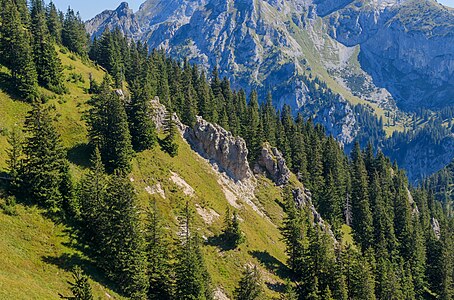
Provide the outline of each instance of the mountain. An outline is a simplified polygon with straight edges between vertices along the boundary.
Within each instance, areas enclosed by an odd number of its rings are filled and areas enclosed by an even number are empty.
[[[234,88],[257,89],[263,102],[268,91],[272,92],[274,104],[279,110],[285,104],[324,125],[328,133],[334,136],[350,150],[353,141],[359,139],[364,145],[371,137],[378,146],[385,137],[378,129],[370,127],[370,117],[364,117],[355,112],[354,106],[359,104],[367,108],[359,110],[372,113],[385,124],[383,128],[389,135],[395,131],[411,130],[408,120],[422,109],[437,111],[452,106],[454,94],[454,47],[454,11],[431,0],[344,0],[264,1],[252,0],[230,1],[224,0],[172,1],[148,0],[142,4],[136,14],[123,2],[115,11],[105,11],[86,23],[87,30],[94,37],[99,37],[105,29],[118,27],[125,35],[148,44],[150,48],[163,48],[171,57],[188,59],[209,69],[218,67],[221,75],[229,78]],[[410,172],[413,181],[442,168],[447,161],[429,161],[433,168]],[[389,152],[399,162],[418,160],[420,156],[403,157]],[[313,78],[326,84],[326,89],[313,91]],[[431,144],[423,144],[423,153],[433,151]],[[449,160],[453,158],[452,151],[444,151]],[[454,140],[451,134],[446,139]]]

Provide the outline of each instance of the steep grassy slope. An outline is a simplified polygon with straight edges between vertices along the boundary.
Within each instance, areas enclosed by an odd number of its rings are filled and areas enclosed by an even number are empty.
[[[99,282],[100,276],[83,255],[71,246],[69,234],[64,226],[55,224],[41,215],[43,212],[35,207],[25,207],[17,204],[16,209],[17,215],[9,216],[0,211],[0,255],[2,263],[0,269],[0,299],[60,299],[59,293],[67,296],[71,295],[67,281],[73,281],[70,271],[74,264],[80,264],[94,280],[89,280],[96,299],[121,298],[116,294]],[[0,199],[0,205],[4,203],[4,199]]]
[[[139,154],[133,160],[133,171],[130,175],[145,211],[152,199],[156,201],[165,223],[172,231],[172,238],[176,238],[178,229],[177,217],[187,199],[194,209],[195,223],[197,229],[205,239],[204,251],[208,268],[219,292],[231,297],[245,264],[256,264],[262,269],[266,296],[275,297],[289,271],[285,266],[286,257],[278,228],[282,219],[281,190],[266,178],[259,178],[256,190],[257,198],[252,206],[244,201],[252,191],[241,193],[237,192],[234,185],[215,171],[209,163],[193,151],[183,139],[179,138],[179,155],[173,159],[157,147]],[[120,298],[105,285],[102,277],[72,242],[70,232],[62,225],[58,225],[44,217],[42,211],[34,207],[17,205],[18,216],[10,216],[0,212],[0,255],[4,263],[0,270],[0,299],[58,299],[58,293],[69,294],[67,280],[71,280],[70,265],[81,264],[95,282],[91,281],[97,298]],[[100,82],[104,73],[89,64],[85,64],[71,55],[60,52],[70,93],[61,96],[42,90],[49,98],[49,105],[55,105],[59,120],[57,126],[69,155],[73,176],[77,181],[86,170],[88,163],[88,154],[86,150],[87,134],[85,123],[81,119],[82,113],[86,108],[85,102],[90,96],[86,91],[89,85],[89,73]],[[0,172],[6,172],[6,134],[14,126],[22,126],[29,105],[11,98],[7,93],[0,92],[0,127],[3,133],[0,139]],[[246,236],[246,242],[235,250],[227,250],[218,237],[222,229],[225,212],[227,205],[235,206],[241,219],[242,229]],[[161,195],[152,191],[162,189]],[[82,80],[74,80],[79,74]]]

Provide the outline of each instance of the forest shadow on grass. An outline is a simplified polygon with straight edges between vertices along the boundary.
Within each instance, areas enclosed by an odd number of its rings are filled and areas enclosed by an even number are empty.
[[[13,81],[11,77],[11,76],[3,72],[0,72],[0,89],[10,97],[15,100],[19,100],[23,101],[19,97],[16,90],[15,91]]]
[[[264,267],[270,272],[274,274],[283,279],[290,278],[291,274],[290,269],[280,261],[273,256],[267,251],[261,251],[255,250],[253,251],[249,251],[249,254],[256,258],[260,263],[263,267]]]
[[[221,251],[226,251],[233,250],[236,248],[230,242],[226,241],[225,236],[224,234],[219,234],[219,235],[208,237],[207,241],[206,242],[207,245],[218,247]]]
[[[91,166],[90,161],[91,148],[88,144],[82,143],[80,143],[68,149],[68,160],[72,163],[79,166],[84,168],[88,168]]]
[[[102,272],[95,267],[89,259],[82,257],[79,253],[68,254],[70,253],[65,253],[59,256],[43,256],[42,261],[48,264],[50,264],[68,272],[72,272],[75,266],[79,266],[84,272],[88,276],[93,280],[97,282],[111,290],[119,294],[121,294],[117,286],[103,276]]]

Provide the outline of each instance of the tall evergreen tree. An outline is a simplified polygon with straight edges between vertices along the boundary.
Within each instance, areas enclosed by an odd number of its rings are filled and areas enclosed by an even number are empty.
[[[213,299],[210,276],[205,266],[203,256],[200,247],[200,237],[193,231],[192,224],[193,213],[189,207],[189,203],[187,202],[182,216],[180,220],[180,227],[182,230],[180,245],[177,254],[177,260],[175,268],[176,276],[176,298],[184,300],[197,299],[206,300]]]
[[[32,45],[34,60],[38,76],[38,82],[47,88],[57,93],[63,93],[65,89],[62,81],[63,75],[61,62],[56,52],[53,44],[51,40],[46,21],[44,2],[41,0],[33,0],[31,3],[31,14],[33,41]]]
[[[52,40],[58,44],[61,44],[62,40],[62,32],[63,26],[62,22],[60,18],[59,12],[54,4],[51,0],[46,8],[46,15],[48,30]]]
[[[239,283],[239,284],[235,290],[234,295],[234,300],[255,300],[262,299],[259,297],[263,296],[263,290],[260,273],[256,266],[253,267],[247,266]]]
[[[123,100],[116,91],[111,91],[109,83],[109,78],[106,76],[101,86],[101,93],[93,96],[88,102],[91,106],[87,114],[87,119],[89,127],[89,131],[90,141],[93,146],[98,146],[100,150],[102,159],[108,172],[113,173],[115,169],[124,173],[129,173],[131,169],[131,157],[133,152],[125,107]]]
[[[148,214],[149,230],[146,236],[147,244],[148,268],[149,287],[148,294],[148,299],[153,299],[157,300],[166,299],[172,299],[173,286],[172,285],[172,271],[170,263],[171,258],[169,251],[169,245],[165,237],[166,234],[162,225],[160,216],[156,206],[156,202],[153,201],[152,207]]]
[[[151,93],[149,86],[142,86],[139,82],[135,81],[130,85],[131,100],[127,107],[127,111],[129,124],[129,128],[131,135],[132,145],[135,151],[141,151],[152,148],[157,143],[156,129],[154,123],[151,118],[151,109],[150,105]]]
[[[146,271],[146,261],[145,242],[140,223],[139,213],[137,207],[138,200],[133,187],[131,183],[127,177],[120,173],[116,172],[110,179],[106,191],[105,202],[99,218],[100,229],[98,228],[100,239],[97,243],[101,246],[97,260],[98,265],[105,271],[108,277],[118,284],[121,289],[126,295],[132,299],[146,299],[146,295],[148,290],[148,283]]]
[[[66,13],[64,20],[62,32],[62,41],[63,45],[67,47],[71,51],[83,57],[87,57],[88,45],[88,36],[85,29],[85,25],[78,12],[77,14],[69,7]]]
[[[62,203],[62,196],[60,188],[63,176],[63,171],[62,167],[65,166],[66,154],[64,150],[59,136],[53,124],[53,118],[51,108],[45,107],[40,102],[34,102],[31,109],[26,117],[25,126],[25,130],[27,137],[24,146],[24,158],[22,162],[23,166],[20,176],[20,186],[26,197],[33,202],[48,208],[51,214],[56,214],[61,213]]]
[[[351,155],[352,155],[352,210],[353,217],[352,226],[354,233],[355,239],[361,246],[364,251],[372,245],[373,224],[372,216],[369,202],[367,173],[362,153],[360,149],[359,143],[356,143]]]
[[[0,28],[0,55],[1,63],[10,69],[13,81],[14,88],[20,97],[30,101],[36,98],[38,93],[37,88],[37,75],[35,66],[33,61],[33,57],[31,45],[31,36],[20,15],[19,8],[13,0],[3,0],[1,12],[1,18],[2,22]],[[26,16],[29,16],[27,9]]]
[[[164,151],[165,151],[172,157],[176,156],[178,153],[178,145],[175,140],[177,135],[177,130],[175,122],[173,118],[173,114],[171,110],[167,110],[166,115],[164,127],[164,133],[166,134],[165,138],[161,141],[161,146]]]

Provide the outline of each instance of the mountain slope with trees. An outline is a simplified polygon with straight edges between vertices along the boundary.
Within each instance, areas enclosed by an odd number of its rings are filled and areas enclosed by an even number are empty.
[[[61,44],[57,34],[55,47],[67,78],[62,93],[37,80],[32,92],[21,97],[15,83],[17,79],[7,65],[2,69],[7,93],[0,97],[8,112],[3,131],[7,139],[1,145],[3,173],[0,222],[18,222],[18,237],[24,237],[25,220],[31,216],[47,226],[64,226],[55,233],[42,229],[49,236],[62,235],[56,241],[58,250],[50,257],[42,256],[34,246],[26,257],[32,257],[45,268],[75,268],[72,281],[63,287],[68,271],[63,277],[49,276],[56,284],[46,286],[40,297],[54,297],[90,297],[106,289],[87,278],[94,279],[124,297],[134,299],[218,299],[226,296],[235,299],[263,299],[277,297],[304,299],[451,299],[453,295],[453,220],[443,202],[437,201],[429,189],[410,187],[404,172],[370,144],[363,150],[357,142],[348,157],[340,144],[309,117],[299,113],[295,118],[289,105],[277,113],[272,104],[272,94],[260,102],[258,92],[231,89],[231,83],[214,69],[208,77],[199,66],[167,57],[165,53],[128,40],[120,31],[106,32],[91,44],[82,30],[80,18],[69,8],[62,25]],[[187,133],[207,123],[198,117],[220,125],[219,130],[242,149],[242,160],[228,164],[245,163],[247,178],[237,179],[226,171],[219,160],[216,165],[190,142]],[[279,157],[278,169],[286,171],[282,181],[256,167],[264,153],[263,146],[277,148],[274,155]],[[33,13],[14,1],[4,0],[1,13],[20,16],[16,20],[27,34],[26,24]],[[14,260],[19,252],[14,235],[4,233],[6,242],[1,249]],[[228,143],[211,144],[224,154],[229,152]],[[4,37],[0,41],[2,50],[16,44]],[[315,92],[330,94],[319,81],[313,88]],[[28,265],[24,282],[33,274],[42,275]],[[158,96],[164,107],[151,106],[153,96]],[[18,276],[16,268],[8,268],[6,278]],[[14,297],[15,290],[6,289],[7,297]],[[46,15],[53,16],[51,4]],[[30,66],[38,67],[31,59]]]

